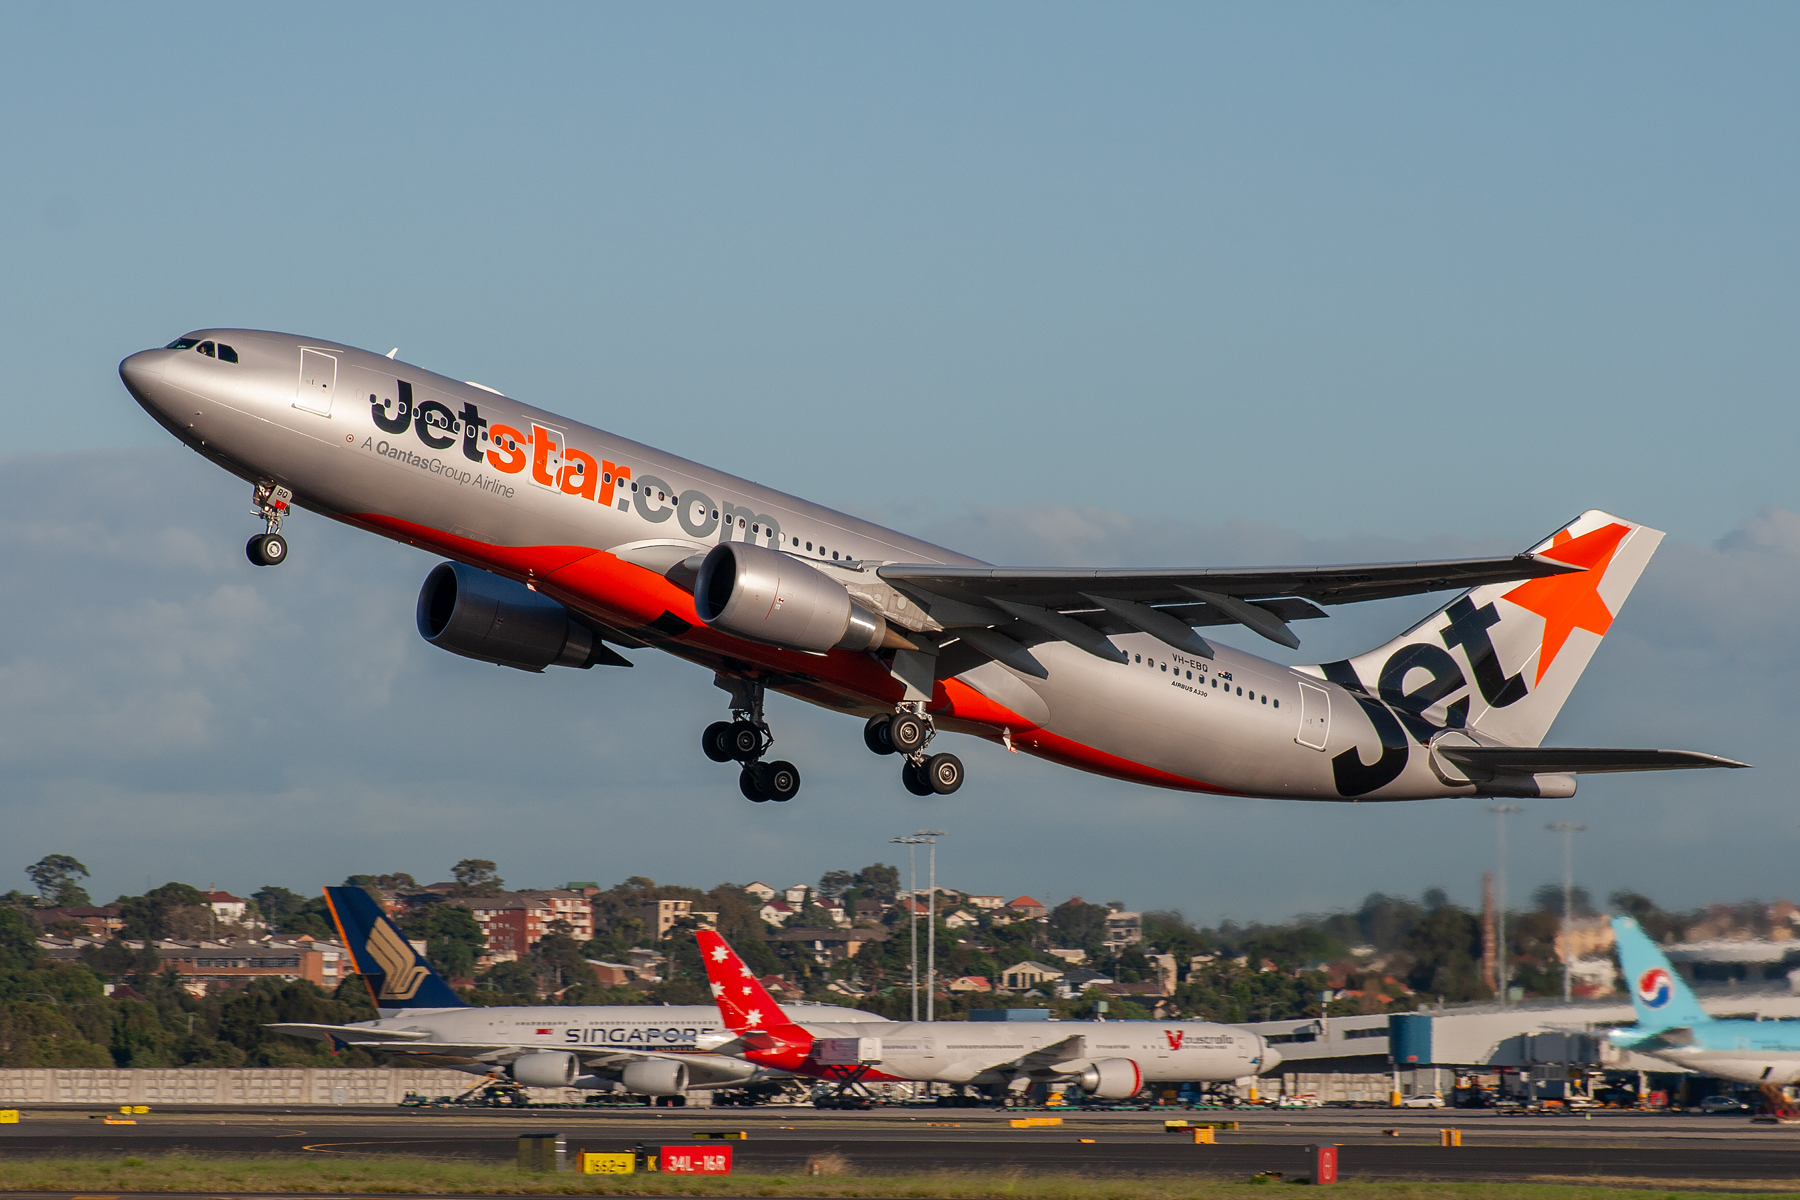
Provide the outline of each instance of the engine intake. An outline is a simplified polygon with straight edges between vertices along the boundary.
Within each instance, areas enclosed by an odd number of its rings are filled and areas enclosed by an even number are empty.
[[[508,1067],[508,1074],[515,1082],[528,1087],[567,1087],[573,1084],[578,1074],[579,1064],[577,1056],[573,1052],[530,1052],[514,1060]]]
[[[611,651],[561,603],[543,596],[517,582],[461,563],[443,562],[430,572],[419,594],[415,617],[420,634],[428,643],[461,656],[533,672],[542,672],[549,664],[584,669],[600,663],[629,666],[629,662]]]
[[[911,647],[911,643],[890,631],[883,617],[855,602],[844,586],[801,559],[777,551],[745,543],[729,542],[716,545],[702,561],[695,584],[695,604],[698,615],[708,626],[749,639],[789,649],[818,653],[838,648],[856,651]]]
[[[635,1061],[626,1065],[621,1074],[621,1082],[625,1090],[633,1094],[655,1096],[682,1095],[688,1088],[688,1064],[661,1059]]]
[[[1095,1061],[1075,1079],[1085,1093],[1103,1099],[1126,1099],[1136,1094],[1142,1087],[1142,1073],[1135,1061],[1124,1058],[1108,1058]]]

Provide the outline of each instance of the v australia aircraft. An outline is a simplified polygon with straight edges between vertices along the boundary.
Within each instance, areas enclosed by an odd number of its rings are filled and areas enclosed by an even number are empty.
[[[376,1020],[337,1025],[297,1022],[270,1024],[276,1032],[394,1055],[416,1063],[505,1078],[529,1087],[567,1087],[655,1096],[683,1096],[687,1091],[738,1087],[787,1074],[715,1050],[736,1040],[712,1005],[471,1007],[451,989],[363,889],[351,887],[324,888],[326,901],[355,971],[362,976],[380,1015]],[[842,1023],[865,1031],[893,1024],[875,1015],[833,1006],[806,1005],[804,1019]]]
[[[750,801],[791,800],[801,772],[775,757],[763,703],[768,689],[862,719],[869,750],[901,756],[903,785],[917,795],[954,793],[965,778],[960,759],[931,745],[937,732],[959,732],[1099,775],[1194,792],[1329,801],[1573,795],[1577,773],[1744,765],[1704,754],[1666,750],[1542,746],[1552,723],[1663,535],[1636,522],[1590,510],[1520,555],[1440,561],[1260,568],[1078,569],[996,566],[377,353],[318,339],[243,329],[204,329],[124,359],[119,373],[134,399],[179,440],[249,483],[264,529],[246,547],[252,563],[275,566],[288,556],[282,524],[296,506],[442,556],[419,593],[416,625],[429,643],[465,657],[529,671],[631,665],[615,648],[664,650],[710,670],[729,697],[730,718],[707,726],[699,740],[709,759],[740,765],[739,788]],[[1292,668],[1212,642],[1198,630],[1234,624],[1295,649],[1294,622],[1325,616],[1322,606],[1441,591],[1458,593],[1447,605],[1387,644],[1349,659]]]

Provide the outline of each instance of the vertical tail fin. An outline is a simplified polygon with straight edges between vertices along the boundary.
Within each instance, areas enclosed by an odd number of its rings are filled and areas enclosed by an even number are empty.
[[[410,943],[371,896],[360,887],[326,887],[324,897],[356,972],[363,976],[379,1011],[386,1017],[406,1010],[458,1008],[467,1006]]]
[[[701,929],[696,934],[712,993],[726,1027],[734,1033],[771,1029],[792,1024],[788,1016],[722,936],[713,931]]]
[[[1542,557],[1584,568],[1578,572],[1476,588],[1456,599],[1392,642],[1356,658],[1322,667],[1327,677],[1381,697],[1422,744],[1441,728],[1472,728],[1510,746],[1535,747],[1542,741],[1663,536],[1662,532],[1591,509],[1530,550]]]
[[[1612,919],[1620,965],[1639,1025],[1644,1033],[1678,1027],[1690,1027],[1707,1023],[1712,1019],[1702,1010],[1689,987],[1671,967],[1666,957],[1632,918],[1620,916]]]

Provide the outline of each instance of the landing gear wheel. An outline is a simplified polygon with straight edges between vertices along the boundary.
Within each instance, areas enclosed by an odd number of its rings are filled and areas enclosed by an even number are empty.
[[[702,746],[704,754],[709,760],[719,763],[731,762],[734,758],[732,738],[733,727],[730,722],[719,721],[708,725],[702,735]]]
[[[744,767],[739,776],[740,789],[745,798],[757,803],[767,802],[771,797],[763,792],[758,767],[753,765]]]
[[[748,721],[738,721],[729,725],[729,739],[730,757],[747,764],[755,761],[761,754],[764,748],[762,731],[754,724]]]
[[[268,566],[278,565],[286,560],[288,548],[284,538],[278,534],[268,533],[251,537],[246,545],[246,556],[253,565]]]
[[[911,713],[903,712],[892,715],[887,725],[888,739],[896,751],[909,755],[923,746],[930,736],[931,728],[925,719]]]
[[[765,764],[750,769],[758,771],[760,778],[760,789],[768,798],[777,802],[787,802],[796,795],[800,787],[800,774],[792,763],[782,760]]]
[[[890,755],[897,751],[890,737],[890,726],[893,718],[891,714],[882,713],[870,718],[865,727],[863,735],[865,743],[869,750],[878,755]]]
[[[942,753],[927,758],[922,773],[932,792],[941,795],[948,795],[958,790],[965,779],[963,764],[954,754]]]
[[[930,796],[935,794],[930,782],[918,766],[909,759],[902,766],[901,776],[903,784],[908,791],[917,796]]]

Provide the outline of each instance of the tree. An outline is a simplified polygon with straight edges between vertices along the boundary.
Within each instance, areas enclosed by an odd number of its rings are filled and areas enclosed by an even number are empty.
[[[124,937],[135,940],[166,938],[171,936],[170,919],[176,909],[197,907],[210,910],[202,893],[190,885],[171,882],[137,897],[120,897],[115,903],[124,921]]]
[[[89,870],[74,857],[62,854],[50,854],[27,868],[27,875],[39,892],[45,904],[52,907],[84,907],[92,904],[88,894],[76,881],[76,876],[89,877]]]
[[[471,897],[490,897],[504,890],[504,882],[496,873],[496,863],[490,860],[466,859],[455,864],[452,873],[456,884],[455,895]]]
[[[404,934],[427,942],[427,959],[435,970],[446,979],[473,978],[477,960],[486,949],[485,936],[470,910],[454,903],[434,903],[415,908],[406,914],[399,923]]]
[[[1536,888],[1532,895],[1534,906],[1541,911],[1553,914],[1559,918],[1563,916],[1563,889],[1560,884],[1548,883]],[[1590,917],[1595,914],[1588,891],[1578,884],[1570,889],[1570,907],[1573,915],[1579,917]]]
[[[412,875],[402,872],[388,874],[368,875],[362,874],[352,875],[346,878],[344,887],[360,887],[378,890],[416,890],[419,886]],[[489,869],[493,869],[493,863],[487,863]]]
[[[900,874],[897,867],[878,862],[857,871],[854,880],[857,891],[864,897],[876,900],[884,904],[893,904],[900,893]]]
[[[254,892],[251,898],[258,912],[274,931],[282,934],[323,939],[335,938],[336,932],[322,897],[307,897],[278,886],[268,885]]]
[[[1053,909],[1049,915],[1049,927],[1058,937],[1062,946],[1070,948],[1084,948],[1097,955],[1104,935],[1106,918],[1112,914],[1109,908],[1084,902],[1081,897],[1077,896]]]
[[[819,894],[829,899],[840,899],[856,885],[856,874],[848,871],[834,870],[825,872],[821,877],[818,889]]]

